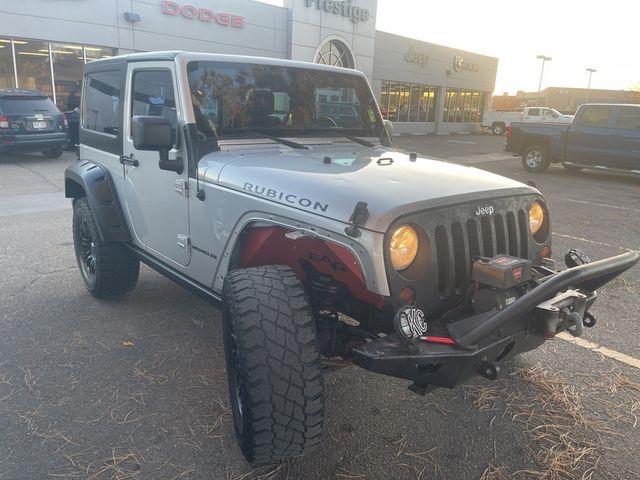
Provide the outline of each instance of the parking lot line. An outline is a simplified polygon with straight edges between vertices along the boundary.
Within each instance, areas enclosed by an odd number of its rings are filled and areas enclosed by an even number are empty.
[[[606,357],[613,359],[640,370],[640,359],[618,352],[581,338],[574,337],[565,332],[556,335],[556,337],[573,344],[593,351],[601,354]]]
[[[570,202],[585,204],[596,206],[616,209],[625,211],[629,211],[633,212],[640,213],[640,209],[637,209],[615,205],[606,204],[588,201],[583,200],[579,200],[562,197],[552,196],[554,195],[549,195],[546,197],[554,198],[565,201]]]
[[[555,232],[553,232],[552,236],[556,236],[583,242],[595,245],[603,246],[625,250],[625,248],[621,247],[616,247],[610,244],[603,242],[594,241],[589,239],[584,238]]]

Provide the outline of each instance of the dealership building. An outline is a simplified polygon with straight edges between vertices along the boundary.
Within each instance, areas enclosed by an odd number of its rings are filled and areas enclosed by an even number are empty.
[[[1,3],[0,8],[0,88],[32,88],[47,92],[63,111],[74,106],[80,88],[83,64],[101,58],[134,52],[158,50],[179,50],[275,57],[334,65],[361,70],[368,78],[384,116],[393,122],[395,133],[441,133],[477,131],[484,111],[491,100],[498,62],[496,58],[429,43],[376,30],[377,0],[284,0],[283,8],[248,0],[21,0]]]

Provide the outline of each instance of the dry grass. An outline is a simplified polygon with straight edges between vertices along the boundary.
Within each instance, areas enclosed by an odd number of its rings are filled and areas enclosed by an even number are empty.
[[[489,465],[484,471],[479,480],[512,480],[505,468],[492,465]]]
[[[612,427],[614,421],[623,421],[636,426],[640,412],[640,385],[619,372],[611,372],[602,376],[600,382],[590,381],[585,386],[579,387],[538,365],[531,368],[519,368],[513,374],[522,380],[525,388],[514,390],[513,386],[499,381],[487,386],[471,386],[466,388],[466,394],[480,411],[503,410],[503,415],[522,425],[531,442],[529,448],[536,467],[508,473],[503,468],[491,465],[483,472],[482,479],[518,478],[548,480],[587,480],[604,476],[601,463],[607,439],[621,436]]]
[[[156,385],[164,385],[168,383],[177,375],[178,371],[177,369],[173,369],[165,374],[154,374],[143,368],[134,368],[134,376],[147,380],[149,384]]]
[[[87,466],[86,471],[88,480],[95,480],[103,478],[107,478],[113,480],[140,480],[140,472],[144,458],[139,452],[135,452],[131,450],[121,451],[114,448],[111,452],[111,456],[98,461],[94,461]]]

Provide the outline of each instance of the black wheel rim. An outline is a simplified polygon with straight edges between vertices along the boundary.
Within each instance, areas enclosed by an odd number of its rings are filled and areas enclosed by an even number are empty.
[[[95,243],[92,235],[86,220],[84,218],[79,225],[79,249],[80,264],[83,274],[87,279],[92,280],[95,278],[96,270],[96,252]]]
[[[235,334],[231,331],[228,336],[229,356],[228,362],[230,394],[230,400],[232,403],[232,409],[235,429],[238,435],[242,436],[244,429],[244,413],[241,398],[241,390],[239,378],[237,371],[237,365],[238,357]]]

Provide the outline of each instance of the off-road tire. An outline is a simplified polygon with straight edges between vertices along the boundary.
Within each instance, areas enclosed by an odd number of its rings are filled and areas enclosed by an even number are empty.
[[[83,197],[75,201],[73,213],[73,230],[74,248],[79,269],[87,289],[91,294],[98,298],[104,299],[120,297],[133,289],[137,282],[139,274],[139,261],[123,243],[103,242],[100,237],[95,218],[87,198]]]
[[[229,387],[235,431],[242,451],[248,461],[256,466],[305,453],[318,446],[320,442],[324,413],[324,390],[315,322],[303,288],[292,269],[286,266],[275,265],[249,268],[230,272],[225,278],[223,288],[223,325]]]
[[[527,147],[524,151],[522,157],[522,165],[525,170],[532,173],[541,173],[549,167],[551,163],[551,158],[546,147],[541,145],[534,144]]]
[[[494,123],[492,126],[492,133],[495,135],[502,135],[504,134],[506,130],[506,126],[502,123]]]
[[[47,158],[59,158],[63,153],[64,149],[62,146],[58,146],[51,149],[41,152],[44,157]]]

